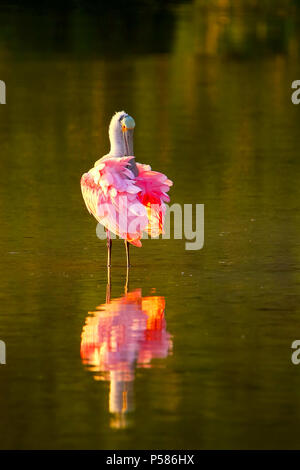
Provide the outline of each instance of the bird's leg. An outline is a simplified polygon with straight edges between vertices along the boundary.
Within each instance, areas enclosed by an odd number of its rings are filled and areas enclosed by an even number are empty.
[[[107,269],[107,280],[106,297],[106,303],[108,303],[110,302],[111,292],[111,275],[110,266],[108,266]]]
[[[110,302],[111,290],[111,268],[110,270],[111,262],[111,250],[112,242],[110,236],[109,230],[106,230],[107,234],[107,247],[108,251],[107,260],[107,280],[106,299],[106,303],[108,303]]]
[[[111,241],[109,230],[106,229],[107,237],[107,251],[108,249],[107,258],[107,267],[110,267],[111,265],[111,255],[112,243],[112,239]]]
[[[129,266],[127,266],[126,273],[126,277],[125,290],[124,288],[125,292],[125,295],[127,295],[129,287]]]
[[[129,243],[126,239],[125,241],[124,239],[126,252],[127,268],[129,268],[131,266],[130,263],[129,246]]]

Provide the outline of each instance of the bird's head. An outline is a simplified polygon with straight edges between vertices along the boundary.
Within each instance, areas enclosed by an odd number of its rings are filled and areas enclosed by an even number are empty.
[[[135,126],[135,122],[133,118],[124,111],[119,112],[115,113],[111,120],[109,128],[109,134],[111,145],[111,149],[110,154],[114,156],[134,156],[133,143],[133,134]]]

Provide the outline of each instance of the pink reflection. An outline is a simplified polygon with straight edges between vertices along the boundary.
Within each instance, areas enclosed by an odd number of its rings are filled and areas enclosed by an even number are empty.
[[[110,382],[109,405],[109,411],[115,415],[110,425],[117,427],[127,427],[126,413],[133,410],[133,384],[135,373],[135,367],[151,367],[151,360],[155,358],[165,358],[172,351],[172,343],[170,335],[166,330],[166,323],[164,315],[165,309],[165,299],[161,296],[142,297],[141,288],[97,307],[96,312],[89,312],[82,334],[81,347],[81,354],[82,360],[94,374],[95,380],[106,380]]]

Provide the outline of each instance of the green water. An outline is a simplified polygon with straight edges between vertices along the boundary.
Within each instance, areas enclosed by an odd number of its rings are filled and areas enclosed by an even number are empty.
[[[0,337],[7,345],[7,364],[0,366],[0,448],[108,448],[112,449],[153,448],[299,448],[300,400],[300,368],[291,363],[291,342],[300,338],[300,231],[299,138],[300,108],[291,103],[291,82],[300,78],[300,9],[296,1],[215,1],[207,2],[133,2],[130,7],[115,3],[103,9],[69,2],[58,14],[53,6],[17,5],[0,9],[0,79],[7,83],[7,105],[0,105],[0,212],[1,216]],[[130,410],[116,417],[109,412],[110,379],[97,380],[97,371],[80,354],[82,332],[90,312],[106,309],[106,245],[96,237],[96,222],[87,212],[80,193],[79,179],[108,148],[107,127],[112,113],[123,108],[136,119],[135,148],[137,159],[168,175],[175,183],[170,193],[172,203],[205,204],[205,245],[201,251],[185,251],[185,240],[145,240],[141,249],[133,248],[129,292],[141,289],[141,297],[160,297],[165,304],[165,323],[158,331],[167,337],[170,346],[144,366],[130,362]],[[125,255],[122,241],[114,241],[111,300],[122,298],[126,278]]]

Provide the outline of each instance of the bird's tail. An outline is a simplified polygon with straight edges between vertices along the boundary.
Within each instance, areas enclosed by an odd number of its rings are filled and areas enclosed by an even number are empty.
[[[136,185],[142,189],[137,195],[137,196],[141,203],[145,206],[147,211],[148,223],[144,230],[148,234],[153,237],[156,237],[163,233],[164,227],[164,221],[166,209],[165,203],[170,201],[170,197],[167,193],[173,184],[172,181],[167,178],[167,176],[159,172],[152,171],[150,166],[137,163],[137,166],[139,171],[139,175],[136,179]]]

